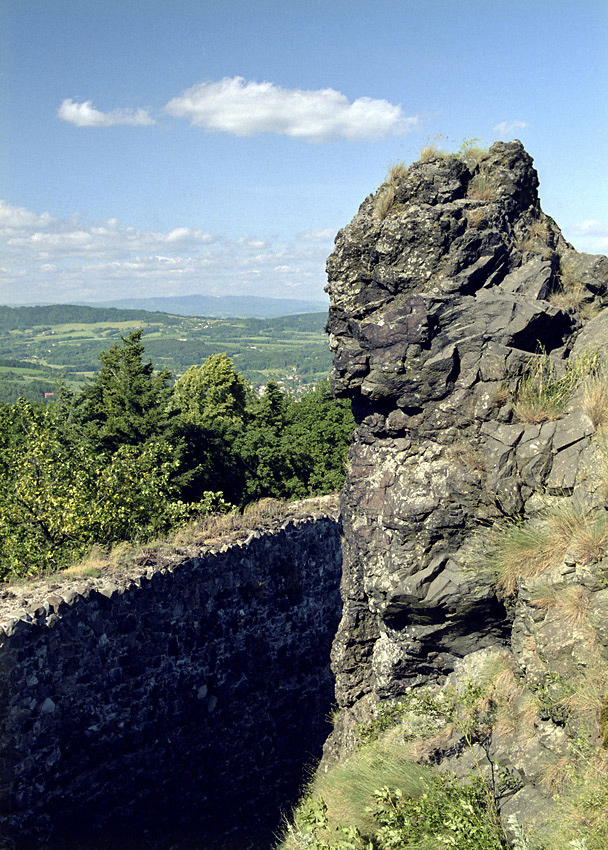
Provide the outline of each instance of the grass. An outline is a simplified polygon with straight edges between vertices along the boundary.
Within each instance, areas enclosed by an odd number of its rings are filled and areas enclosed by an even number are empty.
[[[528,424],[539,424],[545,421],[558,419],[564,414],[575,389],[596,376],[599,369],[599,358],[596,352],[590,352],[569,360],[566,364],[564,373],[560,378],[556,375],[554,365],[548,353],[542,352],[535,356],[528,369],[522,377],[516,390],[514,402],[514,412],[521,421]]]
[[[488,220],[488,210],[485,206],[481,206],[469,210],[466,212],[466,216],[468,227],[476,229],[481,228],[487,224]]]
[[[395,202],[395,188],[391,185],[386,185],[379,191],[374,201],[373,213],[373,217],[378,220],[382,221],[386,218],[393,207]]]
[[[422,147],[419,154],[419,160],[422,162],[427,162],[436,159],[446,158],[449,154],[443,149],[439,147],[437,143],[433,142]]]
[[[320,800],[326,808],[318,829],[319,837],[328,839],[335,834],[339,826],[355,827],[361,834],[368,835],[373,832],[373,819],[368,809],[373,803],[375,791],[384,786],[399,788],[408,795],[421,796],[433,776],[430,768],[415,763],[404,758],[403,745],[374,742],[361,748],[346,761],[324,774],[317,773],[307,790],[294,815],[292,830],[288,829],[281,845],[282,850],[294,850],[302,846],[298,841],[298,833],[305,832],[315,808],[321,808]]]
[[[400,180],[406,177],[407,173],[407,168],[402,161],[394,164],[390,167],[385,180],[378,192],[375,199],[372,214],[375,219],[383,221],[395,207],[396,193],[396,188]]]
[[[473,176],[468,185],[467,196],[474,199],[481,200],[492,200],[496,198],[496,187],[491,177],[486,174],[479,172]]]
[[[395,183],[407,176],[408,170],[403,161],[401,161],[392,165],[389,170],[387,177],[387,182]]]
[[[472,138],[468,139],[465,139],[458,150],[458,156],[464,160],[469,165],[477,165],[484,160],[488,153],[488,146],[481,144],[479,138]]]
[[[566,311],[578,313],[583,320],[591,319],[600,312],[598,306],[590,300],[590,293],[586,288],[571,261],[567,257],[561,259],[559,273],[559,286],[549,297],[549,302],[555,306]]]
[[[583,386],[582,407],[583,411],[587,414],[591,421],[595,430],[601,434],[605,433],[608,422],[608,382],[605,377],[598,375],[594,375],[587,379]]]
[[[476,779],[461,785],[450,777],[437,774],[433,769],[404,758],[403,746],[382,741],[361,748],[346,762],[325,774],[318,774],[308,789],[293,818],[286,826],[280,847],[284,850],[366,850],[385,847],[437,850],[457,846],[463,850],[504,850],[506,843],[494,809],[488,807],[481,780]]]
[[[602,558],[608,544],[608,520],[603,513],[598,516],[585,512],[568,501],[549,509],[536,522],[514,523],[505,529],[495,541],[491,555],[491,559],[498,573],[497,585],[509,597],[516,592],[522,580],[535,578],[560,565],[570,548],[577,559],[585,564]],[[566,591],[571,596],[568,603],[571,608],[582,605],[582,600],[576,601],[576,591]],[[558,602],[546,600],[543,604],[547,607]],[[565,595],[560,605],[565,609],[567,600]],[[542,605],[537,601],[537,608]]]
[[[577,585],[558,588],[550,586],[533,595],[530,604],[533,608],[545,610],[553,609],[558,615],[561,622],[569,626],[580,626],[586,619],[590,610],[590,595],[589,590]]]

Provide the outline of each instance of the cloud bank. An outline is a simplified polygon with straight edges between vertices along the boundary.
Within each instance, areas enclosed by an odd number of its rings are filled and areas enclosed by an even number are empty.
[[[102,112],[94,108],[90,100],[80,103],[75,102],[71,99],[64,99],[57,112],[57,116],[62,120],[80,127],[107,127],[117,125],[146,126],[155,124],[154,120],[146,110],[140,108],[136,110],[128,109],[116,109],[110,112]]]
[[[48,213],[37,214],[22,207],[12,206],[0,200],[0,300],[6,304],[106,300],[111,298],[174,295],[201,293],[211,295],[257,295],[262,291],[266,296],[323,299],[324,262],[331,245],[330,231],[315,231],[316,239],[304,232],[288,244],[250,237],[232,238],[189,227],[175,227],[166,231],[148,231],[123,226],[115,219],[93,224],[84,222],[77,216],[64,219],[55,218]],[[323,242],[322,233],[329,234]]]
[[[383,99],[359,98],[351,103],[344,94],[330,88],[318,90],[286,89],[268,82],[259,83],[246,80],[240,76],[213,82],[205,82],[192,86],[166,104],[165,111],[174,117],[188,119],[193,125],[212,131],[223,131],[237,136],[248,137],[266,133],[275,133],[310,142],[319,142],[342,139],[349,140],[379,139],[389,135],[401,135],[416,129],[418,118],[405,116],[401,106],[396,106]]]

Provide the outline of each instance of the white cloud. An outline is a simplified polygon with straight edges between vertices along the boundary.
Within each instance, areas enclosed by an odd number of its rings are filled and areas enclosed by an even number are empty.
[[[75,102],[71,99],[64,99],[56,113],[59,118],[80,127],[107,127],[115,125],[148,126],[156,123],[146,110],[140,108],[136,110],[130,109],[118,109],[104,113],[94,108],[90,100],[80,103]]]
[[[516,120],[504,121],[494,126],[494,131],[499,134],[500,137],[507,138],[519,130],[525,128],[530,125],[527,122]]]
[[[77,216],[56,219],[47,212],[37,214],[21,207],[14,207],[0,200],[0,253],[3,265],[0,271],[0,303],[64,302],[78,300],[98,301],[130,296],[205,294],[259,294],[262,276],[265,296],[283,297],[287,286],[293,297],[324,299],[326,244],[307,241],[301,235],[289,243],[250,236],[231,239],[202,229],[179,226],[164,231],[146,230],[121,225],[115,217],[100,223],[87,223]]]
[[[213,131],[221,131],[244,137],[267,133],[281,134],[311,142],[319,142],[340,139],[354,140],[383,138],[388,135],[401,135],[416,129],[418,117],[406,117],[400,105],[393,105],[384,99],[360,98],[350,103],[345,95],[331,88],[319,90],[286,89],[268,82],[258,83],[235,77],[213,82],[204,82],[193,86],[167,103],[165,109],[171,116],[189,119],[191,124]]]
[[[576,244],[577,250],[592,253],[608,253],[608,223],[603,222],[595,219],[587,219],[573,224],[564,229],[566,238]]]
[[[309,229],[298,234],[299,238],[306,242],[317,243],[332,243],[337,232],[331,228],[317,228],[315,229]]]

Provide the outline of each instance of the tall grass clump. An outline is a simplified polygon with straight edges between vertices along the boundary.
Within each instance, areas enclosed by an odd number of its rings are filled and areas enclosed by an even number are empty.
[[[541,423],[545,421],[558,419],[565,413],[567,405],[575,389],[597,374],[599,369],[599,359],[597,353],[591,352],[569,360],[561,377],[556,376],[555,367],[548,353],[541,351],[535,358],[520,381],[515,395],[514,410],[521,422],[528,423]]]
[[[604,513],[597,516],[584,511],[569,501],[546,510],[540,518],[534,521],[514,523],[503,530],[495,540],[491,553],[491,560],[498,574],[497,585],[508,595],[513,595],[522,580],[538,577],[544,573],[559,566],[570,549],[575,557],[583,563],[599,560],[603,555],[608,545],[608,521]],[[583,598],[576,597],[576,591],[568,591],[561,600],[562,610],[578,611],[585,605]],[[545,607],[558,604],[559,600],[548,601]],[[571,614],[575,620],[577,615]]]
[[[583,386],[582,409],[589,417],[595,430],[601,434],[605,434],[608,423],[608,380],[602,375],[597,374],[592,376],[586,380]]]
[[[469,165],[477,165],[488,155],[488,146],[481,144],[480,139],[476,138],[472,138],[468,139],[464,139],[462,144],[458,150],[457,155]]]
[[[388,184],[379,190],[374,202],[373,217],[378,220],[383,221],[387,216],[393,207],[395,202],[395,189],[393,185]]]
[[[284,850],[373,850],[379,848],[442,850],[448,847],[457,847],[461,850],[503,850],[508,846],[494,808],[489,806],[481,779],[474,779],[463,785],[448,776],[438,775],[432,768],[405,759],[402,745],[377,742],[361,749],[346,762],[324,775],[317,776],[299,806],[291,822],[286,826],[280,847]]]
[[[489,175],[479,172],[473,176],[469,183],[467,193],[468,197],[479,200],[493,200],[496,196],[496,187],[494,182]]]

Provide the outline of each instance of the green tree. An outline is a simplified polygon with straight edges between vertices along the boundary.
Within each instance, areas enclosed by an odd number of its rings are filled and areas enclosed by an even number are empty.
[[[290,408],[288,421],[283,434],[283,441],[297,448],[299,453],[294,461],[298,477],[305,486],[307,495],[323,495],[340,489],[344,480],[347,451],[355,425],[349,402],[345,399],[333,399],[329,380],[325,380],[309,391]]]
[[[243,430],[240,435],[237,446],[245,467],[245,478],[242,501],[246,502],[265,497],[292,498],[305,496],[306,491],[296,472],[298,451],[298,447],[283,439],[283,434],[290,417],[290,410],[294,402],[274,381],[269,381],[262,397],[251,397]]]
[[[175,464],[172,449],[168,444],[150,441],[143,447],[122,445],[109,457],[96,451],[90,443],[62,429],[56,408],[50,407],[41,412],[22,398],[17,402],[9,428],[3,428],[2,473],[0,483],[0,576],[28,574],[59,567],[79,556],[94,543],[107,544],[126,539],[144,539],[167,530],[175,523],[187,517],[189,511],[176,499],[171,477]]]
[[[100,354],[101,368],[88,386],[83,390],[78,403],[79,415],[89,437],[103,449],[112,452],[122,445],[138,445],[153,437],[162,436],[168,424],[167,414],[171,391],[170,383],[171,373],[167,370],[155,371],[151,361],[143,362],[144,347],[141,341],[142,329],[130,333],[107,351]]]
[[[176,382],[170,408],[176,415],[172,423],[170,437],[177,449],[179,465],[176,481],[183,499],[187,501],[198,500],[204,492],[221,490],[228,501],[237,503],[241,498],[244,470],[242,460],[234,447],[242,430],[248,387],[226,354],[213,354],[201,365],[192,367]]]
[[[220,419],[227,419],[233,422],[241,423],[244,415],[248,388],[246,383],[239,373],[235,371],[232,360],[225,354],[220,353],[209,356],[202,365],[190,367],[177,381],[173,390],[172,407],[178,411],[181,418],[185,421],[203,425],[216,422]]]

